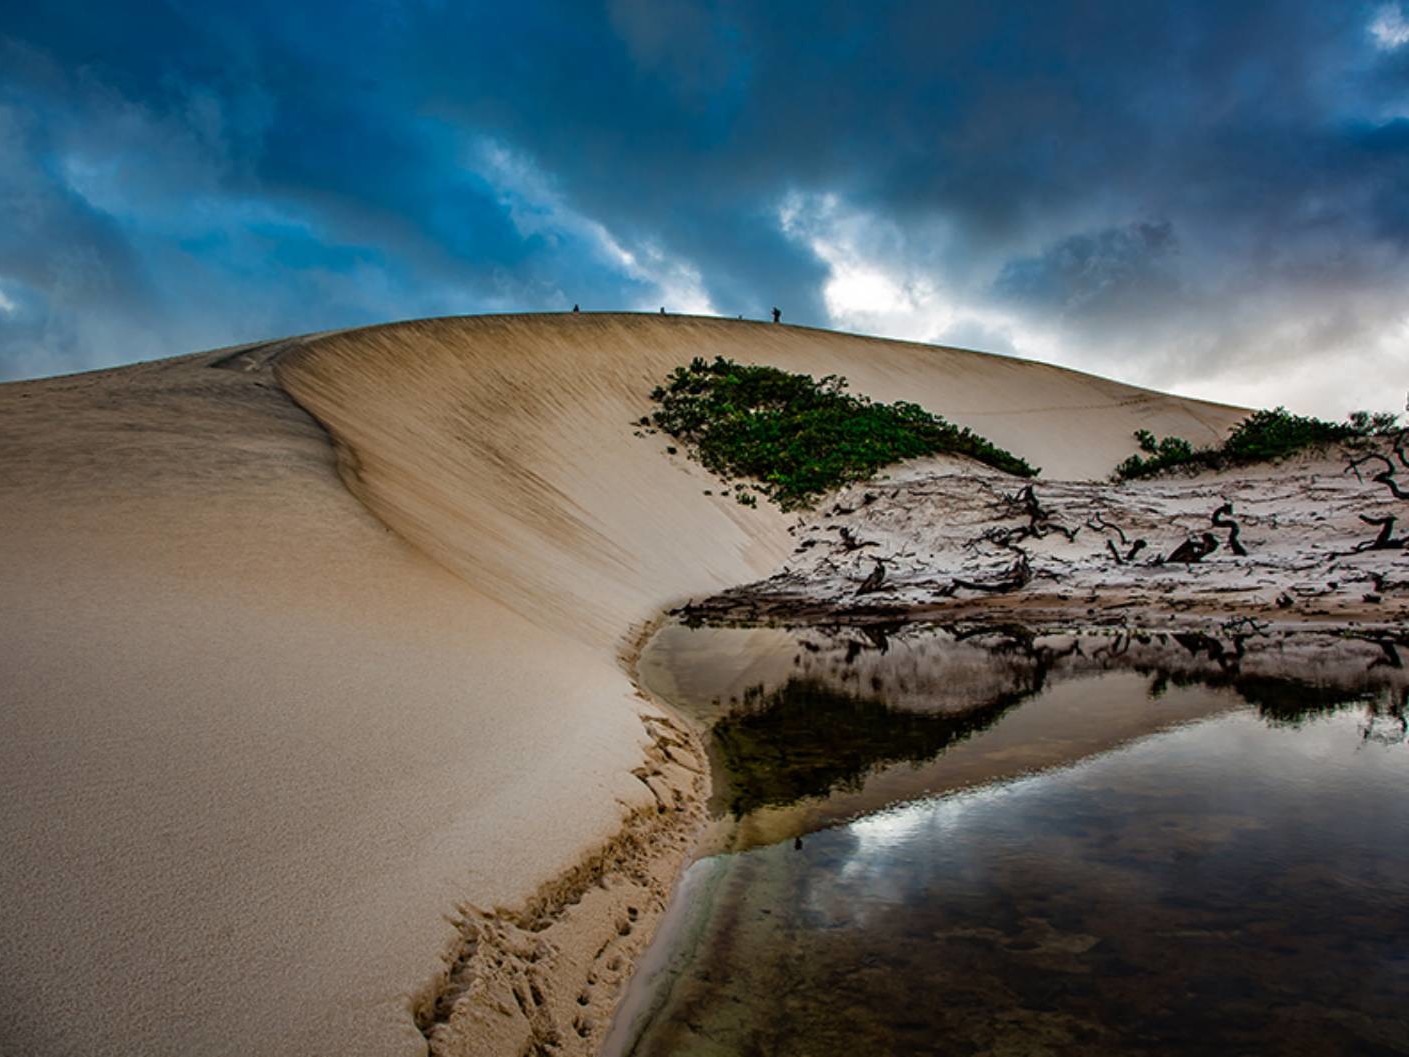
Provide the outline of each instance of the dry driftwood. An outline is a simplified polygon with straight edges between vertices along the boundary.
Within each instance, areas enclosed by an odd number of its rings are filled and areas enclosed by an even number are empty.
[[[1240,541],[1240,526],[1238,522],[1232,519],[1233,503],[1225,501],[1211,516],[1212,527],[1228,529],[1229,533],[1227,545],[1235,556],[1246,557],[1248,552]]]
[[[1393,514],[1380,517],[1373,517],[1366,515],[1359,515],[1361,521],[1369,525],[1379,527],[1379,531],[1376,537],[1372,540],[1359,544],[1354,548],[1354,552],[1360,552],[1380,550],[1402,549],[1406,541],[1402,538],[1393,538],[1393,532],[1397,519]]]
[[[880,589],[885,578],[886,570],[884,562],[879,558],[875,558],[875,567],[858,588],[856,592],[857,595],[871,593]]]
[[[1181,544],[1163,560],[1166,564],[1175,562],[1190,564],[1198,562],[1218,548],[1219,544],[1216,538],[1210,532],[1204,532],[1200,536],[1187,539]]]

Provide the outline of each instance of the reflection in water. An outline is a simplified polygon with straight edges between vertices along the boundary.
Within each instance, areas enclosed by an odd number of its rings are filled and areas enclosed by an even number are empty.
[[[835,789],[859,793],[867,777],[886,764],[900,762],[918,763],[930,760],[950,746],[991,725],[1024,695],[1014,693],[997,695],[994,702],[953,713],[931,713],[892,708],[880,697],[837,690],[816,678],[793,678],[771,693],[745,693],[744,702],[710,728],[710,749],[723,774],[715,795],[737,819],[764,806],[789,804],[806,797],[824,797]]]
[[[1224,645],[1216,656],[1170,638],[1164,643],[1085,643],[1046,667],[1039,690],[1022,703],[982,700],[962,676],[955,695],[924,712],[920,698],[841,693],[872,720],[844,720],[834,736],[870,738],[873,725],[889,748],[856,749],[843,778],[818,772],[797,787],[807,802],[864,797],[855,787],[885,780],[902,729],[925,731],[924,721],[972,724],[967,740],[935,734],[929,784],[967,790],[870,813],[793,839],[700,860],[691,867],[669,923],[636,980],[609,1045],[633,1054],[1032,1053],[1206,1054],[1211,1053],[1409,1054],[1409,748],[1405,747],[1403,671],[1371,664],[1380,647],[1285,641],[1266,651]],[[762,722],[775,710],[795,739],[803,721],[795,677],[782,674],[770,685],[756,665],[749,678],[766,690],[714,711],[727,723]],[[1089,710],[1118,737],[1063,733]],[[946,637],[929,685],[944,690],[943,657],[969,642]],[[950,762],[969,774],[949,787],[936,775]],[[1044,749],[1007,733],[1021,725]],[[1015,780],[981,786],[983,771]]]
[[[715,816],[731,816],[705,841],[708,850],[735,849],[786,839],[892,804],[1069,763],[1154,731],[1250,703],[1269,719],[1289,723],[1352,703],[1361,703],[1377,736],[1403,730],[1409,678],[1392,643],[1310,634],[1283,636],[1071,630],[1044,633],[1013,625],[958,627],[909,625],[867,629],[665,628],[642,658],[642,677],[651,690],[709,729]]]

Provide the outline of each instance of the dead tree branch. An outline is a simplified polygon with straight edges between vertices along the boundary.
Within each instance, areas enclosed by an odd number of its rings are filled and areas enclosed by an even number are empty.
[[[1115,546],[1114,541],[1107,539],[1106,543],[1107,547],[1117,564],[1126,564],[1132,562],[1141,550],[1147,546],[1146,541],[1142,538],[1134,541],[1123,556]]]
[[[1240,541],[1240,526],[1238,522],[1232,519],[1233,503],[1225,501],[1211,516],[1212,527],[1228,529],[1229,533],[1227,544],[1229,549],[1237,556],[1243,557],[1247,556],[1247,551]]]
[[[1397,519],[1393,514],[1380,517],[1373,517],[1366,515],[1359,515],[1361,521],[1369,525],[1379,527],[1379,531],[1375,539],[1358,544],[1353,548],[1352,553],[1359,553],[1369,551],[1403,549],[1405,542],[1403,538],[1393,538],[1393,532]]]
[[[1187,565],[1199,562],[1218,548],[1219,544],[1216,538],[1210,532],[1203,532],[1201,536],[1188,538],[1164,559],[1162,563],[1170,563],[1179,562]]]
[[[840,535],[843,550],[848,553],[868,547],[876,547],[881,545],[876,542],[865,542],[859,541],[849,527],[843,526],[834,526]]]
[[[1381,452],[1371,452],[1359,457],[1348,458],[1345,472],[1353,472],[1360,481],[1364,480],[1360,467],[1367,463],[1378,462],[1383,464],[1384,469],[1370,478],[1374,482],[1385,485],[1396,499],[1404,500],[1409,499],[1409,494],[1396,479],[1398,468],[1390,458]],[[1409,468],[1409,458],[1405,451],[1401,434],[1395,438],[1393,451],[1405,468]]]
[[[1115,532],[1122,546],[1129,546],[1129,541],[1125,532],[1120,526],[1106,522],[1101,512],[1097,512],[1087,519],[1086,526],[1096,531],[1103,532],[1111,531]]]
[[[860,595],[874,592],[880,589],[886,576],[886,568],[882,559],[875,557],[875,567],[858,588],[855,594]]]
[[[1118,525],[1106,522],[1101,512],[1096,512],[1087,521],[1084,526],[1100,532],[1114,532],[1119,539],[1121,546],[1127,548],[1123,554],[1116,546],[1114,541],[1108,538],[1105,543],[1116,564],[1126,564],[1133,561],[1137,554],[1148,545],[1142,537],[1131,541],[1123,529]]]
[[[1003,545],[1015,544],[1027,538],[1041,539],[1050,532],[1055,532],[1065,537],[1069,542],[1073,542],[1079,529],[1068,528],[1053,520],[1051,512],[1042,507],[1036,495],[1034,486],[1030,484],[1013,494],[1000,498],[1010,516],[1024,516],[1028,518],[1027,524],[1006,529],[991,529],[991,541]]]

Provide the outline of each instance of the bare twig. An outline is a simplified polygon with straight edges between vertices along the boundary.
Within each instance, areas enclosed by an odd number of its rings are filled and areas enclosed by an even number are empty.
[[[1097,512],[1087,519],[1086,525],[1094,530],[1103,532],[1110,531],[1115,532],[1122,546],[1128,546],[1129,541],[1124,531],[1120,526],[1106,522],[1101,512]]]
[[[880,589],[886,575],[886,568],[882,559],[874,558],[875,565],[872,571],[857,589],[856,594],[860,595],[874,592]]]
[[[1379,531],[1375,539],[1358,544],[1353,548],[1352,553],[1381,550],[1402,549],[1405,543],[1405,539],[1392,537],[1397,518],[1393,515],[1387,515],[1380,517],[1373,517],[1363,514],[1358,517],[1366,524],[1379,527]]]
[[[1359,468],[1366,463],[1378,461],[1383,464],[1384,469],[1372,477],[1372,481],[1385,485],[1394,497],[1401,500],[1409,499],[1409,491],[1404,490],[1396,478],[1397,467],[1383,452],[1371,452],[1357,458],[1348,458],[1345,472],[1354,472],[1358,480],[1365,480]],[[1405,452],[1401,434],[1395,438],[1393,451],[1405,468],[1409,468],[1409,457]]]
[[[1233,503],[1225,501],[1211,516],[1211,523],[1214,528],[1225,528],[1229,530],[1228,545],[1229,549],[1237,556],[1247,556],[1247,551],[1239,540],[1240,530],[1239,524],[1231,518],[1233,511]]]
[[[834,526],[839,533],[844,551],[849,553],[853,551],[867,547],[876,547],[881,544],[874,542],[860,542],[848,526],[841,526]]]

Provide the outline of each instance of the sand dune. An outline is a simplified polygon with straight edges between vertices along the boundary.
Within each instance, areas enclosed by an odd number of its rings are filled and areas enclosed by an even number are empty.
[[[334,336],[279,360],[278,377],[295,399],[327,426],[345,454],[344,477],[371,511],[422,550],[506,604],[596,644],[617,640],[625,625],[654,613],[661,603],[779,557],[781,516],[748,511],[726,497],[701,495],[716,484],[681,456],[665,457],[666,438],[636,438],[628,424],[651,410],[646,394],[676,366],[695,356],[725,356],[814,374],[843,373],[854,390],[882,400],[910,399],[973,428],[1043,467],[1046,477],[1105,476],[1134,446],[1131,435],[1137,427],[1211,442],[1243,415],[1235,409],[1161,395],[1062,369],[1002,357],[797,328],[711,318],[592,315],[483,317],[395,325]]]
[[[790,550],[782,515],[740,507],[657,436],[632,435],[653,384],[679,362],[715,354],[851,378],[853,389],[881,399],[909,398],[973,427],[1058,476],[1102,475],[1129,450],[1135,427],[1211,441],[1239,412],[1021,361],[788,327],[689,318],[586,315],[471,318],[400,324],[0,388],[0,632],[6,667],[0,711],[1,950],[0,1051],[31,1053],[420,1053],[425,1043],[408,1010],[442,968],[458,905],[516,904],[610,839],[629,810],[653,806],[653,791],[634,775],[649,741],[620,651],[632,629],[675,600],[763,576]]]

